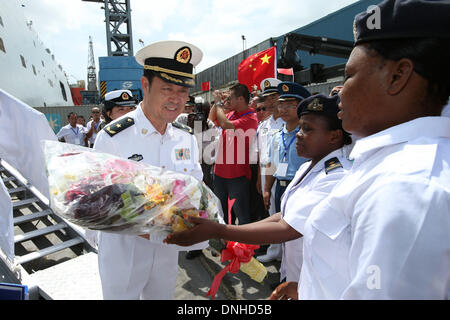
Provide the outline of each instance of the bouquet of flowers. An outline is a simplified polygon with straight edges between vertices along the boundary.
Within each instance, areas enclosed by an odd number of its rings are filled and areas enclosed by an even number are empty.
[[[44,141],[43,145],[50,191],[50,205],[55,213],[75,224],[89,229],[138,235],[147,233],[163,235],[178,231],[185,230],[191,226],[185,219],[187,215],[211,219],[217,219],[220,209],[219,200],[208,187],[191,176],[164,170],[160,168],[78,146],[52,141]]]

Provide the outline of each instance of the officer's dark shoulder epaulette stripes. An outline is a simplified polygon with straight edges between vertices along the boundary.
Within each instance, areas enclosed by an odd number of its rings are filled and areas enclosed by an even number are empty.
[[[130,117],[126,117],[116,122],[110,124],[104,127],[103,130],[104,130],[112,137],[122,131],[130,127],[135,123],[133,118]]]
[[[342,164],[340,162],[337,157],[335,157],[330,159],[325,162],[325,170],[327,175],[330,171],[331,171],[338,168],[343,168]]]
[[[186,125],[180,123],[176,121],[174,121],[173,123],[172,121],[172,126],[179,129],[183,130],[191,134],[195,133],[194,132],[192,128]]]

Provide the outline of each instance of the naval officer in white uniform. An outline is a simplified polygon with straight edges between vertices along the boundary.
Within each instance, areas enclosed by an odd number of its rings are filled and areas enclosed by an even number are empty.
[[[143,162],[169,170],[191,175],[201,181],[202,175],[196,139],[192,134],[172,123],[183,110],[186,102],[189,98],[188,89],[194,85],[193,67],[201,61],[202,53],[195,45],[178,41],[162,41],[147,46],[138,51],[136,55],[137,62],[144,66],[144,75],[141,79],[144,98],[134,111],[130,112],[107,125],[97,136],[94,149],[134,160]],[[153,235],[132,236],[101,232],[99,240],[99,267],[104,299],[173,299],[176,285],[179,247],[162,243],[163,238]],[[182,250],[201,249],[207,247],[207,242],[193,248],[182,248]]]

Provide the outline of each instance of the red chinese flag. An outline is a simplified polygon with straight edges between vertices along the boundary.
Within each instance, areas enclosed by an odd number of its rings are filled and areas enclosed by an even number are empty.
[[[275,78],[276,62],[276,48],[275,46],[268,49],[252,55],[246,59],[241,62],[238,67],[238,79],[239,83],[246,85],[252,92],[252,86],[255,85],[259,88],[261,81],[267,78]]]
[[[207,82],[203,82],[201,85],[201,87],[202,91],[210,91],[210,83],[209,81]]]

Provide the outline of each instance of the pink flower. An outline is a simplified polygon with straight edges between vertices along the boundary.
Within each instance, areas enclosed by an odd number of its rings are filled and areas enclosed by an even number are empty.
[[[189,198],[185,194],[184,189],[186,185],[186,182],[181,180],[177,180],[176,179],[175,184],[172,190],[172,194],[173,194],[176,201],[175,203],[179,203],[184,201]]]
[[[198,213],[199,211],[199,216],[202,218],[207,219],[209,216],[208,212],[204,210],[199,210]]]

